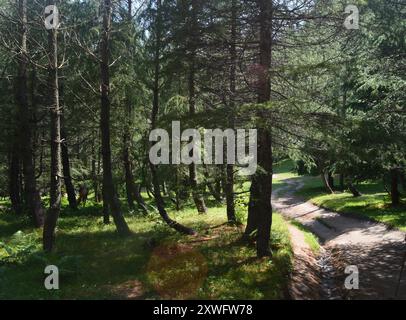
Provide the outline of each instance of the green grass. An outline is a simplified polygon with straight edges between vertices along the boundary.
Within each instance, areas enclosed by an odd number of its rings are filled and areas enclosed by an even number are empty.
[[[296,194],[317,205],[340,213],[353,215],[370,219],[376,221],[381,222],[393,227],[406,231],[406,205],[404,204],[398,207],[392,207],[390,203],[390,198],[382,183],[374,181],[366,181],[357,185],[357,189],[362,193],[361,197],[354,198],[350,192],[337,192],[334,194],[327,194],[320,177],[302,177],[304,185]]]
[[[317,256],[320,251],[320,245],[319,240],[316,235],[315,235],[309,230],[299,222],[295,220],[290,220],[289,222],[300,230],[301,230],[304,236],[305,240],[305,241],[309,246],[313,253]]]
[[[198,215],[196,211],[190,207],[186,207],[179,213],[170,208],[170,215],[180,222],[197,229],[199,237],[182,236],[167,227],[155,212],[146,217],[126,214],[126,219],[133,233],[131,237],[123,238],[116,234],[114,225],[102,225],[100,216],[101,208],[90,203],[76,212],[65,208],[58,223],[56,250],[51,254],[44,254],[41,249],[41,230],[31,230],[29,220],[4,211],[0,212],[0,299],[110,299],[129,298],[152,299],[170,298],[237,299],[277,299],[284,298],[292,257],[292,252],[287,227],[280,215],[275,214],[272,232],[273,259],[255,259],[255,248],[239,241],[242,231],[242,227],[226,225],[225,208],[208,201],[210,207],[207,215]],[[50,291],[44,289],[44,267],[51,264],[58,266],[60,273],[60,290]]]

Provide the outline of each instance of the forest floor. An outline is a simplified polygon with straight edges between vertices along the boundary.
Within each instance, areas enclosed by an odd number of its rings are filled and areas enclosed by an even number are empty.
[[[171,216],[180,222],[195,229],[199,235],[194,237],[179,235],[163,223],[155,211],[147,216],[141,216],[130,212],[124,208],[125,216],[133,235],[124,239],[116,234],[114,225],[104,225],[101,221],[101,206],[90,202],[78,211],[69,210],[64,202],[64,208],[58,223],[56,250],[51,254],[45,254],[41,247],[41,230],[32,229],[27,218],[17,216],[8,210],[8,204],[4,202],[0,211],[0,299],[183,299],[283,299],[288,297],[287,287],[293,258],[287,222],[279,215],[275,213],[272,231],[272,249],[274,254],[272,259],[256,259],[256,248],[240,241],[244,227],[226,225],[226,214],[224,205],[207,200],[209,210],[207,215],[198,215],[191,203],[186,205],[179,213],[168,207]],[[59,267],[60,289],[49,291],[44,288],[44,267],[51,264]],[[153,200],[147,199],[149,205],[153,205]]]
[[[406,299],[406,274],[403,275],[398,296],[395,295],[401,268],[402,260],[405,254],[406,245],[404,232],[390,228],[385,224],[365,219],[360,219],[359,215],[354,216],[345,214],[340,214],[331,210],[320,208],[298,194],[310,177],[294,177],[286,173],[283,177],[276,176],[279,185],[275,192],[273,202],[275,209],[283,214],[286,218],[297,222],[315,234],[319,238],[322,245],[318,266],[320,267],[322,288],[321,297],[327,299]],[[349,274],[344,273],[347,266],[357,266],[359,273],[359,290],[346,290],[344,286],[345,279]],[[302,292],[298,292],[298,296],[305,299],[308,288],[304,287]],[[314,255],[304,259],[314,261]],[[303,258],[299,256],[299,264]]]

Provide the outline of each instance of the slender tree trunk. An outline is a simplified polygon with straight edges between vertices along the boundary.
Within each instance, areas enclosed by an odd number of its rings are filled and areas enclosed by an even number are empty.
[[[231,25],[231,32],[230,55],[230,86],[229,117],[230,121],[228,126],[232,129],[235,129],[235,110],[236,84],[237,56],[236,41],[237,43],[237,13],[236,0],[232,0]],[[234,193],[234,166],[230,164],[227,164],[226,169],[226,174],[225,193],[226,197],[227,217],[229,222],[235,222],[236,220],[235,212]]]
[[[271,203],[272,187],[272,167],[273,163],[272,152],[272,141],[271,132],[267,125],[261,125],[258,129],[258,167],[261,168],[253,177],[250,197],[251,207],[251,219],[252,223],[258,222],[257,226],[248,224],[247,228],[257,228],[257,257],[262,257],[271,255],[270,247],[269,243],[272,223],[272,207]],[[271,97],[271,89],[269,72],[271,65],[271,57],[272,47],[271,42],[272,34],[271,30],[272,24],[272,5],[270,1],[266,0],[258,0],[259,10],[260,39],[259,48],[260,63],[261,69],[258,76],[257,93],[258,91],[258,103],[265,103],[269,101]],[[266,118],[262,111],[263,110],[259,110],[256,116],[260,119]]]
[[[94,193],[94,199],[97,204],[99,202],[98,195],[98,176],[96,159],[98,158],[98,154],[96,154],[95,140],[93,138],[92,149],[91,169],[92,173],[92,182]]]
[[[63,174],[66,191],[68,195],[69,207],[72,209],[76,210],[77,206],[75,188],[73,185],[70,167],[69,152],[68,145],[65,128],[63,118],[61,115],[61,131],[62,143],[61,147],[62,151],[62,160]]]
[[[58,54],[57,29],[50,29],[48,32],[48,51],[49,65],[48,70],[49,74],[48,89],[51,92],[50,97],[51,127],[51,131],[50,135],[51,139],[51,164],[50,197],[50,207],[46,216],[43,234],[43,246],[45,251],[52,251],[55,240],[55,230],[60,212],[61,202],[61,179],[62,175],[61,154],[61,124],[60,120],[61,112],[59,100],[58,67]],[[55,5],[55,1],[49,0],[48,5]]]
[[[18,148],[19,142],[15,141],[12,146],[12,149],[10,153],[9,168],[9,194],[12,207],[13,211],[17,214],[21,214],[22,207],[20,189],[20,165],[19,152]]]
[[[392,206],[398,206],[400,203],[399,181],[399,170],[398,168],[394,168],[390,170],[391,180],[391,196]]]
[[[110,85],[109,62],[109,58],[110,52],[109,47],[112,11],[112,7],[111,0],[101,0],[102,4],[103,19],[102,32],[100,46],[100,63],[101,85],[101,117],[100,124],[102,140],[103,183],[104,201],[107,201],[108,206],[111,211],[112,216],[117,229],[118,233],[122,235],[128,235],[131,233],[122,213],[113,180],[112,169],[111,149],[110,126]]]
[[[354,197],[360,197],[361,195],[361,194],[355,187],[352,182],[349,182],[348,184],[348,188]]]
[[[148,210],[145,202],[141,194],[141,186],[139,185],[135,185],[135,195],[134,193],[135,199],[138,205],[142,210],[144,214],[148,214]]]
[[[192,4],[191,13],[192,17],[191,28],[191,34],[189,46],[190,53],[189,58],[189,77],[188,81],[189,101],[189,114],[193,117],[196,111],[196,89],[195,85],[196,69],[196,59],[197,43],[196,45],[197,23],[196,9],[197,4],[196,0],[192,0]],[[207,213],[207,209],[205,203],[199,184],[198,180],[198,176],[196,164],[194,162],[189,165],[189,177],[190,185],[192,192],[193,199],[199,214],[203,214]]]
[[[36,227],[41,227],[44,222],[44,209],[42,205],[36,182],[35,173],[32,130],[31,125],[32,112],[29,107],[28,99],[27,74],[27,67],[28,63],[27,54],[27,0],[18,0],[18,8],[19,24],[18,22],[19,36],[18,71],[16,90],[16,99],[19,110],[19,117],[21,122],[20,127],[20,141],[24,178],[24,197],[28,211]]]
[[[328,176],[328,181],[331,188],[333,190],[335,189],[334,178],[333,176],[329,171]]]
[[[124,145],[123,152],[123,160],[125,172],[125,178],[126,192],[128,205],[131,210],[134,210],[135,206],[134,205],[134,196],[136,191],[135,190],[134,178],[132,172],[132,168],[130,159],[129,142],[128,132],[127,131],[124,135],[123,140]]]
[[[102,187],[102,191],[103,209],[103,223],[107,225],[110,224],[110,210],[108,202],[109,202],[108,198],[106,195],[104,187]]]
[[[322,174],[321,175],[321,176],[323,183],[324,184],[326,189],[329,193],[334,194],[334,192],[330,184],[329,177],[329,173],[323,170]]]
[[[161,6],[162,0],[156,0],[157,7],[155,38],[155,51],[154,64],[155,68],[154,73],[153,104],[151,120],[151,130],[155,129],[158,118],[159,110],[159,91],[160,69],[160,60],[161,38],[162,27],[161,24]],[[177,231],[184,234],[193,235],[197,233],[194,230],[182,225],[175,221],[170,218],[165,208],[165,204],[162,197],[160,188],[160,184],[157,172],[156,166],[149,161],[149,163],[152,179],[152,183],[154,190],[154,196],[158,211],[164,221],[171,227]]]
[[[243,237],[244,240],[246,240],[250,241],[253,237],[254,233],[256,233],[258,228],[259,222],[258,214],[257,213],[254,209],[254,199],[259,198],[257,184],[255,183],[251,183],[250,190],[250,196],[248,206],[248,211],[247,224]],[[256,234],[255,237],[256,239]]]

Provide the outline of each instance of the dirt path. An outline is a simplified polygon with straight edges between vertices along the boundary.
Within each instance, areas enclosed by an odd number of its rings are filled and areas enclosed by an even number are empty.
[[[406,270],[403,275],[398,296],[395,296],[402,261],[406,248],[405,241],[405,233],[397,230],[389,230],[385,225],[342,215],[318,207],[294,195],[295,191],[301,188],[303,184],[299,179],[286,180],[287,185],[275,192],[273,202],[274,208],[288,218],[297,220],[319,237],[323,245],[323,255],[328,258],[328,263],[332,265],[334,270],[329,277],[332,281],[328,284],[329,290],[335,292],[334,296],[344,299],[406,299]],[[344,286],[344,281],[349,274],[345,274],[345,268],[351,265],[357,266],[359,271],[359,290],[347,290]]]
[[[321,279],[317,260],[310,247],[306,242],[303,232],[302,232],[294,226],[289,224],[288,227],[291,239],[292,247],[294,255],[293,269],[291,275],[288,289],[290,298],[294,300],[300,300],[321,299],[323,295],[320,285]]]

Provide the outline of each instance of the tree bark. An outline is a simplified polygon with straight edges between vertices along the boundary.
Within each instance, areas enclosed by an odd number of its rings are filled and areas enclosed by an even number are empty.
[[[155,129],[158,118],[159,108],[159,91],[160,69],[160,61],[161,39],[162,26],[161,23],[161,6],[162,0],[156,0],[157,10],[155,25],[156,28],[155,33],[155,42],[154,65],[155,68],[154,73],[153,100],[153,104],[151,120],[151,130]],[[170,218],[165,208],[165,204],[161,195],[160,184],[156,166],[149,161],[149,165],[151,173],[154,192],[154,196],[158,211],[163,220],[172,228],[181,233],[191,235],[197,234],[193,229],[192,229],[182,225]]]
[[[196,111],[196,90],[195,86],[196,68],[196,56],[197,46],[196,42],[197,26],[196,6],[197,6],[196,0],[192,0],[191,15],[191,33],[189,45],[190,54],[189,55],[189,77],[188,81],[189,101],[189,114],[193,117]],[[207,209],[199,184],[196,164],[194,162],[189,165],[189,180],[190,186],[192,190],[192,194],[195,205],[199,214],[203,214],[207,213]]]
[[[271,132],[267,125],[261,124],[258,129],[258,165],[259,169],[252,179],[252,184],[250,197],[252,218],[248,218],[253,222],[258,221],[257,227],[252,224],[247,226],[247,228],[257,228],[257,255],[259,258],[271,255],[270,246],[270,237],[272,222],[272,207],[271,203],[272,187],[272,168],[273,164],[272,149],[272,141]],[[272,34],[271,30],[272,24],[272,3],[266,0],[258,0],[259,12],[260,37],[259,46],[260,68],[257,85],[258,103],[265,103],[271,100],[271,86],[269,72],[271,65],[271,60],[272,46],[271,42]],[[266,118],[261,109],[257,112],[257,116],[260,121]]]
[[[42,205],[40,196],[37,187],[35,175],[35,167],[33,157],[33,141],[31,125],[30,121],[32,117],[32,113],[29,107],[28,99],[27,74],[28,56],[27,45],[27,0],[18,0],[18,18],[19,52],[17,56],[18,62],[18,74],[16,86],[16,99],[19,110],[20,126],[20,138],[21,154],[23,166],[24,182],[24,196],[28,212],[32,219],[35,227],[41,227],[44,222],[44,209]]]
[[[55,230],[60,212],[61,204],[61,178],[62,174],[61,157],[61,125],[60,118],[61,112],[59,100],[58,66],[58,57],[57,28],[48,30],[48,54],[49,62],[48,71],[49,75],[48,82],[48,89],[50,92],[50,105],[49,107],[51,115],[51,130],[50,134],[51,140],[51,162],[50,197],[50,207],[46,216],[43,234],[43,247],[45,251],[52,251],[55,240]],[[55,5],[55,1],[49,0],[47,5]]]
[[[125,182],[126,188],[127,202],[130,209],[133,210],[135,209],[134,202],[135,189],[134,178],[132,172],[132,168],[130,159],[129,142],[130,138],[129,140],[128,132],[125,132],[123,139],[123,145],[124,143],[123,152],[123,161],[125,172]]]
[[[21,214],[22,208],[20,189],[20,177],[21,171],[18,146],[19,145],[18,141],[14,141],[14,142],[11,148],[9,164],[9,194],[13,212],[17,214]]]
[[[324,185],[326,189],[329,193],[334,194],[334,192],[331,186],[330,185],[329,179],[328,175],[330,175],[325,171],[323,171],[321,175],[322,180]]]
[[[102,140],[103,183],[104,202],[106,200],[118,232],[121,235],[128,235],[131,233],[122,213],[113,180],[112,171],[110,122],[110,81],[109,58],[110,53],[109,46],[111,28],[112,8],[111,0],[101,0],[103,16],[102,31],[100,46],[100,60],[101,94],[101,117],[100,124]]]
[[[70,208],[76,210],[77,206],[76,196],[74,186],[72,181],[71,172],[69,153],[66,131],[65,126],[64,116],[63,114],[64,110],[62,110],[61,116],[60,122],[61,120],[61,137],[62,141],[61,148],[62,158],[62,162],[64,181],[65,186],[68,198]],[[61,102],[62,108],[64,108],[63,97],[63,87],[61,84],[60,88]]]
[[[236,46],[237,40],[237,7],[236,0],[232,0],[231,7],[231,30],[230,53],[230,90],[229,113],[229,126],[231,129],[235,129],[235,109],[236,87],[237,54],[237,50]],[[227,218],[229,222],[236,222],[235,208],[234,189],[234,166],[231,164],[226,164],[226,177],[225,190],[227,214]]]
[[[361,195],[361,194],[355,187],[351,181],[348,184],[348,188],[354,197],[360,197]]]

